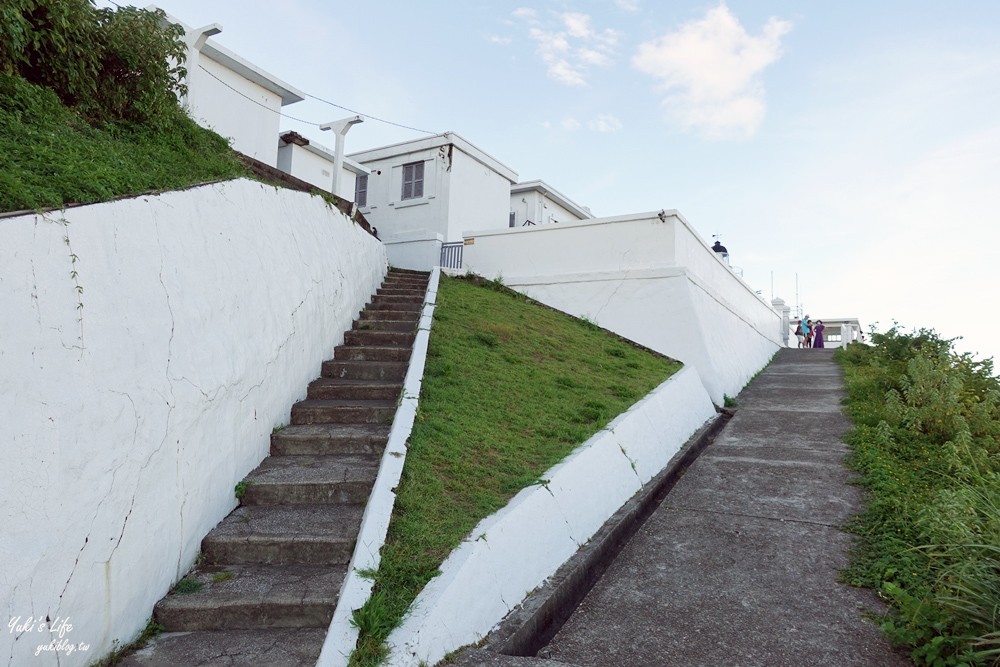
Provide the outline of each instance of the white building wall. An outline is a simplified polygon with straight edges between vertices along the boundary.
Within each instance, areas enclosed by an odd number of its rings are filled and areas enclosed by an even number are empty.
[[[15,665],[89,665],[111,649],[113,641],[128,643],[143,629],[155,603],[193,563],[203,536],[236,505],[233,487],[267,455],[271,428],[287,422],[290,410],[385,274],[384,246],[319,198],[241,180],[183,191],[0,221],[0,309],[7,325],[0,328],[0,494],[0,600],[8,619],[70,619],[69,642],[90,644],[89,651],[35,656],[40,633],[0,631],[0,663]]]
[[[295,144],[285,144],[279,141],[279,147],[277,153],[277,168],[291,175],[328,192],[332,192],[333,176],[333,162],[302,147]],[[353,199],[354,189],[354,181],[350,180],[351,189],[349,199]]]
[[[539,191],[528,191],[510,194],[510,209],[515,215],[514,227],[524,226],[528,220],[535,225],[560,223],[581,220],[575,214],[556,202],[551,200]]]
[[[279,140],[277,154],[277,168],[284,172],[309,183],[327,192],[332,192],[334,162],[334,158],[325,151],[315,151],[305,147]],[[337,195],[350,201],[354,201],[357,173],[345,165],[342,169]]]
[[[446,194],[448,174],[446,162],[441,158],[439,149],[435,148],[390,158],[363,163],[371,170],[368,183],[368,206],[361,209],[369,223],[378,228],[380,237],[388,243],[396,236],[433,238],[435,234],[446,234],[446,228],[448,200]],[[424,197],[401,200],[403,164],[424,161]]]
[[[232,148],[271,166],[277,166],[277,149],[275,138],[278,130],[281,99],[279,95],[247,79],[205,55],[201,54],[188,69],[188,103],[192,117],[199,123],[232,140]]]
[[[338,192],[334,193],[339,196],[350,201],[355,201],[355,189],[358,176],[355,172],[343,167],[340,178]]]
[[[455,147],[452,151],[450,176],[448,212],[448,225],[445,242],[461,241],[463,232],[470,230],[493,229],[507,226],[509,217],[510,180]]]
[[[507,285],[553,307],[578,316],[584,316],[617,333],[696,368],[712,400],[721,405],[725,395],[735,396],[751,377],[766,364],[781,345],[781,317],[722,262],[677,213],[671,213],[662,221],[653,213],[555,225],[494,230],[467,235],[463,264],[470,271],[492,278],[499,275]]]

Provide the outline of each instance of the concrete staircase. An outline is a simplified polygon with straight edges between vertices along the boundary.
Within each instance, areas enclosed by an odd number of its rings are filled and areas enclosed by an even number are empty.
[[[155,606],[154,619],[166,629],[153,644],[129,657],[123,665],[313,665],[319,655],[355,543],[365,505],[376,476],[406,372],[429,274],[391,269],[382,286],[334,352],[334,358],[323,363],[321,377],[310,383],[306,399],[291,407],[291,424],[272,435],[270,456],[245,478],[240,505],[204,538],[196,570]]]

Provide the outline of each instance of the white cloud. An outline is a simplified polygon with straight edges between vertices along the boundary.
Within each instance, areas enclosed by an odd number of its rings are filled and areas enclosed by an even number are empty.
[[[561,17],[565,27],[570,36],[585,39],[590,38],[594,34],[590,26],[591,18],[589,15],[581,13],[564,13]]]
[[[537,12],[533,9],[525,7],[520,7],[522,8],[515,9],[512,13],[513,16],[520,19],[530,21],[534,21],[537,16]]]
[[[585,123],[573,117],[566,117],[559,121],[558,126],[562,129],[569,132],[575,132],[585,128],[590,131],[604,133],[612,133],[620,131],[623,126],[622,122],[616,117],[610,114],[601,114]],[[546,121],[542,126],[548,129],[552,127],[552,124]]]
[[[597,30],[593,27],[591,15],[575,12],[567,12],[557,16],[558,25],[542,27],[535,11],[524,8],[514,11],[514,16],[523,20],[529,25],[528,35],[537,44],[537,52],[545,65],[549,77],[567,86],[586,86],[591,67],[604,67],[610,65],[619,39],[619,33],[613,29]]]
[[[615,4],[622,10],[626,12],[637,12],[639,8],[639,4],[637,0],[615,0]]]
[[[665,92],[663,105],[670,115],[686,128],[696,130],[711,138],[750,137],[757,131],[766,110],[761,73],[782,56],[781,39],[792,27],[792,23],[771,17],[758,37],[750,35],[725,5],[721,4],[707,13],[704,18],[683,24],[675,31],[641,44],[632,60],[633,67],[657,80],[657,88]]]
[[[577,49],[577,55],[581,62],[591,65],[602,66],[607,65],[610,61],[607,55],[597,50],[586,48]]]
[[[602,114],[591,120],[587,124],[588,129],[592,131],[604,133],[614,133],[620,131],[623,126],[621,121],[613,115],[607,114]]]
[[[506,45],[511,43],[511,38],[503,36],[490,36],[489,41],[494,44],[502,45]]]

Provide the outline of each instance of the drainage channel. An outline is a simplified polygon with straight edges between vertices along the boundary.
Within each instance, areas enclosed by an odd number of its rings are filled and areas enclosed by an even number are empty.
[[[723,409],[714,420],[689,439],[665,468],[647,484],[646,488],[617,511],[602,527],[587,544],[559,569],[547,583],[529,596],[485,641],[481,647],[458,657],[457,665],[505,664],[502,656],[534,657],[549,643],[629,541],[661,503],[686,470],[715,438],[732,415],[731,411]]]

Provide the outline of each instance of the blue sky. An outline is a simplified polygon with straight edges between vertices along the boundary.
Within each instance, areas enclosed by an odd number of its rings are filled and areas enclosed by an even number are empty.
[[[800,303],[813,318],[855,316],[867,324],[934,327],[945,336],[964,336],[959,349],[1000,356],[993,265],[1000,243],[1000,3],[984,0],[948,3],[912,0],[871,3],[798,0],[730,0],[726,2],[620,0],[507,2],[472,0],[427,3],[224,0],[160,0],[159,6],[192,26],[221,23],[220,43],[301,90],[361,112],[436,133],[452,129],[517,171],[522,180],[541,178],[599,216],[677,208],[709,242],[718,233],[752,287],[796,305],[796,273]],[[419,133],[368,120],[347,135],[348,152],[418,137]],[[318,124],[349,114],[310,99],[285,108],[287,114]],[[332,138],[312,125],[285,119],[281,125],[332,146]]]

